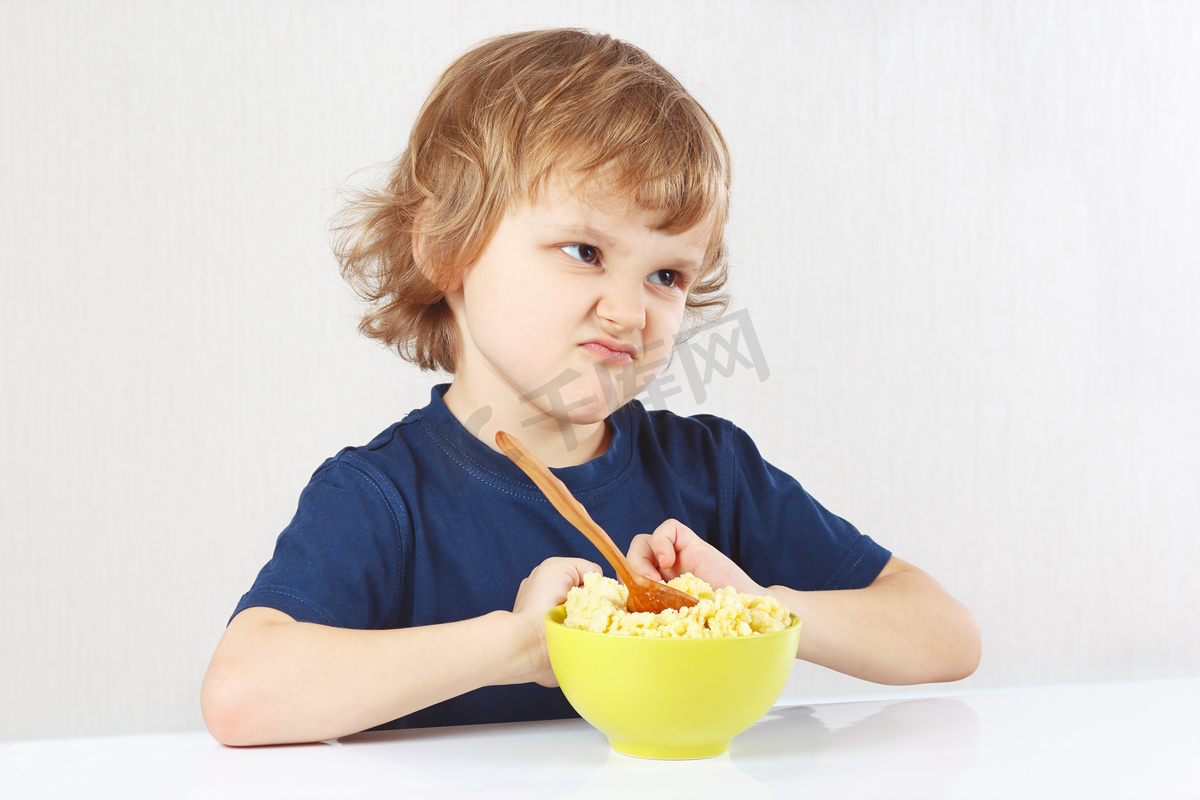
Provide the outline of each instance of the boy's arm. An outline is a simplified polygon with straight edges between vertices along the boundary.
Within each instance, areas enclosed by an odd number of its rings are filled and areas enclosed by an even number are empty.
[[[582,584],[582,575],[600,567],[580,559],[555,558],[545,561],[522,583],[512,612],[500,611],[458,622],[393,630],[349,630],[296,621],[280,610],[258,607],[245,609],[232,620],[218,645],[202,684],[201,703],[206,726],[220,743],[239,746],[320,741],[359,732],[485,685],[535,682],[556,686],[546,653],[542,614],[564,600],[570,587]]]
[[[972,674],[980,663],[981,634],[973,614],[927,573],[893,556],[871,586],[855,590],[801,592],[780,586],[768,587],[765,593],[779,600],[803,621],[797,657],[867,681],[897,685],[960,680]]]
[[[783,586],[761,587],[724,555],[676,520],[667,520],[652,534],[635,537],[628,554],[634,568],[653,578],[667,580],[688,571],[717,587],[732,586],[741,592],[774,596],[803,621],[797,657],[859,678],[885,684],[908,684],[959,680],[971,675],[980,663],[981,633],[974,616],[927,573],[893,556],[869,587],[852,590],[801,592]]]

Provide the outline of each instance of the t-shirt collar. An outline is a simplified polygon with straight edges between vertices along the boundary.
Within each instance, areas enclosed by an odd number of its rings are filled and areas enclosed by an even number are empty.
[[[450,455],[460,466],[484,479],[499,480],[529,492],[537,493],[536,488],[525,474],[506,456],[493,450],[469,432],[451,412],[442,399],[450,384],[440,384],[432,388],[430,403],[420,414],[432,434],[443,440],[443,444],[450,448]],[[574,494],[582,496],[620,478],[630,465],[633,417],[630,406],[626,404],[611,415],[608,420],[611,436],[609,446],[605,453],[583,464],[553,469],[554,474],[561,479]]]

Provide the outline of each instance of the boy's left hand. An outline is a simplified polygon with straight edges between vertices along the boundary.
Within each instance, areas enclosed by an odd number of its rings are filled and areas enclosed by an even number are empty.
[[[767,592],[756,583],[734,562],[677,520],[669,519],[663,523],[651,534],[639,534],[632,540],[627,557],[635,571],[654,580],[667,581],[689,572],[708,583],[715,589],[731,586],[739,592],[762,595]]]
[[[514,617],[524,621],[526,662],[527,667],[519,682],[535,682],[543,686],[553,687],[558,685],[549,661],[545,640],[545,628],[543,617],[548,610],[564,602],[570,589],[583,584],[584,575],[590,572],[602,572],[601,568],[593,562],[578,558],[552,557],[542,562],[520,584],[513,608]]]

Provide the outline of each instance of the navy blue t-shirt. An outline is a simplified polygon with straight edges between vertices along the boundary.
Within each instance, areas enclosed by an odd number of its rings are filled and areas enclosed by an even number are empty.
[[[520,582],[542,561],[555,555],[587,558],[612,571],[591,543],[562,517],[515,464],[471,435],[444,405],[445,384],[434,389],[429,406],[411,413],[363,447],[347,448],[320,466],[301,495],[296,515],[277,540],[275,551],[235,610],[262,605],[283,611],[297,620],[354,629],[384,629],[456,621],[512,608]],[[635,534],[649,533],[668,518],[678,519],[739,564],[759,585],[783,585],[798,590],[854,589],[871,584],[891,554],[810,497],[796,480],[765,462],[749,437],[729,421],[707,415],[686,418],[664,411],[647,412],[636,399],[611,415],[612,438],[607,453],[582,465],[553,470],[624,552]],[[383,727],[415,727],[576,717],[560,690],[529,684],[481,688],[403,717]]]

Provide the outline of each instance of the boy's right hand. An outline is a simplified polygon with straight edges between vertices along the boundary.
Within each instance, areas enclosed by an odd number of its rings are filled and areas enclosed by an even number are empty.
[[[583,576],[590,572],[603,572],[596,563],[577,558],[552,557],[539,564],[520,584],[512,613],[527,624],[524,629],[526,633],[525,648],[528,658],[527,681],[532,681],[547,687],[556,687],[558,683],[551,668],[545,641],[544,614],[552,608],[564,602],[570,589],[583,584]]]

